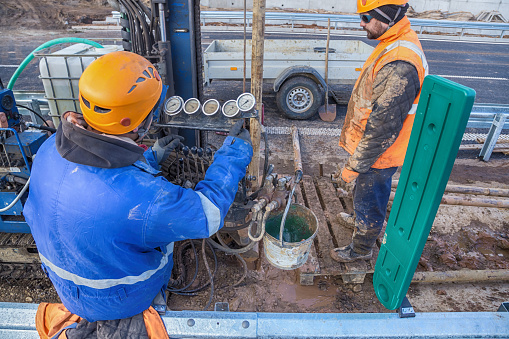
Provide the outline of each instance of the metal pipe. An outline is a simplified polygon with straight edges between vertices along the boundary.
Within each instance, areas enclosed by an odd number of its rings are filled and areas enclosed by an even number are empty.
[[[18,195],[14,198],[12,202],[3,208],[0,209],[0,212],[4,212],[8,210],[14,206],[16,204],[26,191],[28,189],[30,181],[30,179],[29,177],[24,186]]]
[[[509,208],[509,200],[501,200],[481,198],[473,198],[468,196],[460,197],[452,196],[448,196],[444,195],[441,200],[441,204],[448,205],[456,205],[471,206],[482,207],[505,208]],[[391,192],[390,197],[391,202],[394,200],[395,192]]]
[[[415,272],[411,283],[454,283],[477,282],[482,282],[509,281],[509,269],[498,269],[496,270],[463,270],[439,272]]]
[[[164,5],[163,3],[159,3],[158,5],[160,24],[161,38],[161,42],[167,42],[166,27],[165,20],[166,22],[165,16]]]
[[[302,174],[302,163],[300,146],[298,130],[296,126],[292,125],[291,129],[292,133],[292,140],[294,155],[294,166],[296,175],[299,170]]]
[[[447,185],[445,191],[445,192],[456,193],[468,194],[479,195],[496,196],[505,197],[509,197],[509,189],[496,188],[482,187],[467,186],[457,185]],[[391,186],[392,188],[396,188],[399,182],[398,180],[393,180]]]

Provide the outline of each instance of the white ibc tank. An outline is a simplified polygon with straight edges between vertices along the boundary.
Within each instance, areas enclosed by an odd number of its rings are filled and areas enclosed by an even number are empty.
[[[39,65],[40,73],[50,110],[50,114],[55,125],[58,126],[60,122],[60,116],[67,111],[72,111],[81,112],[79,105],[78,96],[79,91],[78,87],[79,79],[85,68],[93,61],[99,57],[110,52],[123,50],[122,46],[112,45],[104,46],[104,48],[96,48],[86,44],[75,44],[50,54],[36,54],[40,59]]]

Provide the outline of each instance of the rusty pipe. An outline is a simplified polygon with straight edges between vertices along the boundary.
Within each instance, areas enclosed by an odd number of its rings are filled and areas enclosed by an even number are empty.
[[[456,205],[471,206],[482,207],[505,208],[509,208],[509,200],[502,200],[482,198],[476,198],[468,196],[459,197],[453,196],[444,195],[441,200],[441,204],[448,205]],[[391,191],[390,197],[390,201],[394,200],[395,193]]]
[[[299,138],[298,130],[296,126],[292,124],[292,140],[294,155],[294,165],[295,173],[296,177],[295,184],[299,183],[302,178],[303,173],[302,166],[301,152]]]
[[[458,185],[447,185],[445,191],[445,192],[454,193],[466,194],[479,195],[496,196],[505,197],[509,197],[509,189],[496,188],[482,187],[464,186]],[[396,188],[399,182],[398,180],[393,180],[391,187]]]

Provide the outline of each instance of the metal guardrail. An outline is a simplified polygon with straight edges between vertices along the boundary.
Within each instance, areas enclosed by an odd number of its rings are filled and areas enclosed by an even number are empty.
[[[419,19],[409,18],[412,26],[420,28],[418,30],[421,34],[424,27],[451,28],[459,30],[459,33],[462,37],[466,30],[496,30],[501,32],[500,38],[504,37],[506,31],[509,31],[509,23],[491,23],[463,21],[435,20]],[[293,29],[296,22],[322,22],[326,23],[329,18],[335,29],[338,29],[338,24],[343,23],[354,23],[358,24],[361,21],[357,15],[342,15],[326,14],[304,13],[292,13],[266,12],[265,21],[282,21],[291,24]],[[206,25],[206,21],[210,22],[226,20],[241,20],[242,23],[244,18],[244,13],[240,11],[202,11],[200,14],[200,19],[203,25]],[[252,22],[252,12],[246,12],[246,19],[248,27]]]
[[[170,338],[278,338],[285,339],[296,338],[373,338],[377,339],[386,338],[442,339],[465,338],[506,338],[509,331],[509,313],[504,311],[494,312],[452,312],[418,313],[412,318],[399,318],[397,313],[272,313],[235,312],[171,311],[161,316]],[[1,302],[0,307],[0,338],[39,338],[35,325],[35,316],[38,304],[26,304]]]
[[[498,114],[504,115],[509,118],[509,105],[499,104],[501,105],[489,104],[475,104],[472,109],[468,123],[466,128],[491,128],[494,120]],[[506,121],[502,128],[503,129],[509,129],[509,121]]]

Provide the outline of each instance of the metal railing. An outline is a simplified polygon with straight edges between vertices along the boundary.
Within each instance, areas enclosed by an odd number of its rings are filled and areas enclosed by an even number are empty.
[[[267,313],[216,311],[212,312],[194,311],[173,311],[161,316],[170,338],[248,338],[252,339],[275,338],[287,339],[312,338],[431,338],[435,339],[458,338],[506,338],[509,331],[509,312],[500,310],[496,312],[454,312],[416,313],[415,317],[400,319],[396,313]],[[37,304],[26,304],[1,302],[0,307],[0,338],[22,339],[39,338],[35,324]]]
[[[290,24],[293,29],[296,23],[307,22],[326,23],[329,18],[335,30],[345,25],[337,25],[339,24],[359,24],[360,20],[357,15],[338,15],[330,14],[271,12],[266,12],[265,21],[279,21],[283,24]],[[409,18],[412,25],[419,33],[423,33],[423,28],[428,27],[454,29],[462,36],[469,30],[478,30],[500,31],[500,38],[504,37],[506,31],[509,31],[509,23],[494,23],[462,21],[436,20],[417,19]],[[244,13],[240,11],[201,11],[200,18],[202,25],[206,25],[206,22],[211,22],[238,21],[234,23],[243,23]],[[246,20],[248,27],[252,24],[252,12],[246,12]]]
[[[497,114],[502,114],[509,118],[509,105],[501,104],[500,105],[494,104],[474,104],[470,116],[467,126],[467,128],[491,128],[494,120]],[[502,129],[509,129],[509,121],[506,121]]]

